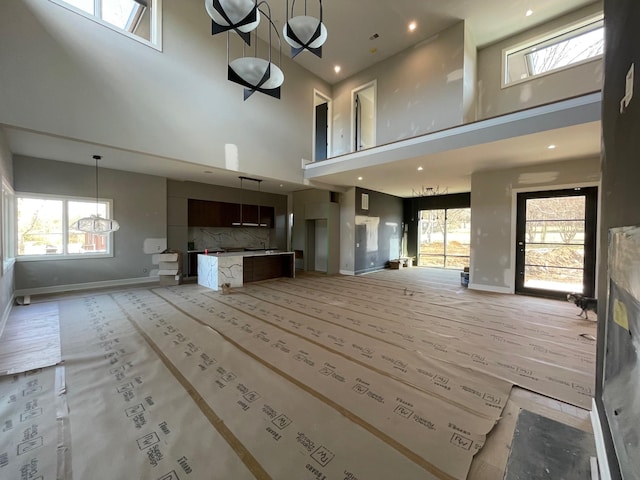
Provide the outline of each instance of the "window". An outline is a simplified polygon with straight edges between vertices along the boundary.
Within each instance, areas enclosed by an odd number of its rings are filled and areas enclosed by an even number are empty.
[[[423,210],[419,212],[419,246],[418,265],[421,266],[460,269],[469,265],[470,255],[470,244],[471,232],[470,228],[471,208],[451,208],[448,209]]]
[[[134,38],[156,45],[160,45],[160,21],[161,0],[50,0],[53,2],[90,18],[118,31],[124,32]]]
[[[1,200],[2,204],[1,210],[2,216],[2,251],[3,273],[7,271],[15,261],[14,223],[15,195],[11,186],[3,177],[2,182],[2,196]]]
[[[602,16],[598,16],[546,36],[511,48],[503,51],[503,63],[504,67],[503,86],[521,82],[536,77],[601,58],[604,52],[604,22]]]
[[[112,234],[102,236],[73,230],[69,226],[79,219],[96,213],[103,217],[109,217],[111,209],[111,201],[102,199],[98,202],[84,198],[26,194],[17,194],[17,256],[22,260],[30,259],[35,260],[62,258],[80,258],[102,256],[112,256],[111,240]]]

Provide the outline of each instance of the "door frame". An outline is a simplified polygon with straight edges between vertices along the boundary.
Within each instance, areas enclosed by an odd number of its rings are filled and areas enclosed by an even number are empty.
[[[332,154],[332,114],[333,102],[331,97],[315,88],[313,90],[312,126],[313,124],[312,133],[312,162],[316,161],[315,155],[316,149],[316,106],[318,105],[317,100],[319,98],[323,99],[328,104],[327,121],[327,159],[331,158]]]
[[[372,134],[373,141],[373,145],[377,147],[377,79],[374,79],[351,90],[350,102],[351,104],[350,120],[351,132],[349,143],[349,148],[351,153],[359,151],[356,144],[356,140],[355,136],[356,130],[355,107],[355,97],[359,92],[373,87],[373,108],[374,126]]]
[[[593,182],[568,185],[554,185],[543,187],[512,189],[512,230],[511,255],[512,263],[511,276],[512,282],[511,293],[516,293],[559,298],[563,297],[563,293],[549,290],[535,289],[518,292],[518,260],[517,253],[518,229],[518,194],[529,193],[533,194],[540,193],[540,198],[553,197],[553,192],[563,192],[586,189],[595,189],[595,195],[587,196],[586,214],[585,221],[592,221],[592,227],[590,231],[585,224],[585,244],[590,237],[593,247],[593,251],[588,253],[591,259],[585,259],[586,268],[584,272],[585,276],[582,283],[585,287],[585,295],[595,296],[598,287],[597,282],[599,244],[598,226],[600,222],[601,190],[599,182]],[[589,210],[589,199],[595,202],[597,208]],[[588,218],[591,211],[592,218]]]

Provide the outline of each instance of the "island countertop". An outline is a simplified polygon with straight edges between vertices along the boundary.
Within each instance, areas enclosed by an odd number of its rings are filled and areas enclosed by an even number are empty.
[[[256,250],[254,251],[226,252],[218,253],[213,252],[211,253],[207,253],[206,256],[226,257],[241,256],[239,257],[255,256],[278,255],[295,254],[291,251],[269,250]],[[199,255],[205,255],[203,252]]]
[[[271,250],[260,250],[258,251],[250,251],[198,254],[198,284],[216,290],[227,284],[231,287],[241,287],[244,283],[283,276],[295,277],[294,252]]]

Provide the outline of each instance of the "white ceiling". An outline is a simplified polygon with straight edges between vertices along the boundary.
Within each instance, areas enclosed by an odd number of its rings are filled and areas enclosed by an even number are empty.
[[[589,0],[395,0],[324,0],[324,17],[329,33],[322,60],[305,51],[294,60],[332,84],[421,41],[464,18],[469,24],[480,47],[593,2]],[[359,186],[404,197],[411,196],[425,188],[446,187],[449,193],[470,190],[470,176],[473,171],[598,155],[600,150],[600,121],[585,120],[588,124],[474,145],[466,145],[444,151],[419,155],[409,154],[393,162],[319,175],[304,183],[296,184],[265,178],[261,186],[265,192],[285,193],[315,186]],[[92,154],[103,155],[100,167],[157,175],[173,179],[239,187],[238,176],[251,173],[208,168],[211,173],[203,173],[203,165],[170,158],[156,157],[111,146],[99,145],[4,125],[11,151],[16,154],[89,165],[93,165]],[[284,22],[284,0],[270,0],[275,23],[281,27]],[[413,19],[419,24],[417,30],[409,35],[407,25]],[[310,14],[317,8],[317,0],[307,0]],[[561,147],[549,152],[545,147],[552,141]],[[333,70],[335,63],[343,67],[338,77]],[[535,12],[529,18],[524,14],[529,7]],[[380,36],[377,40],[368,40],[375,32]],[[416,170],[419,165],[425,167],[421,173]],[[371,48],[377,48],[376,54],[369,53]],[[298,0],[296,8],[305,1]],[[363,181],[355,180],[362,175]]]
[[[328,31],[328,38],[323,50],[322,60],[308,52],[300,53],[294,61],[331,84],[341,81],[360,71],[436,34],[462,20],[466,21],[478,47],[483,47],[582,7],[594,3],[593,0],[369,0],[323,0],[323,19]],[[269,0],[273,19],[280,32],[286,20],[285,9],[285,0]],[[306,0],[309,15],[318,16],[319,0]],[[297,0],[293,15],[301,15],[304,9],[305,0]],[[410,21],[417,21],[417,29],[411,33],[407,30]],[[338,75],[334,71],[334,65],[339,65],[343,68]],[[530,8],[534,12],[529,16],[524,15]],[[375,34],[380,36],[374,40],[369,39]],[[261,28],[260,35],[265,36]]]

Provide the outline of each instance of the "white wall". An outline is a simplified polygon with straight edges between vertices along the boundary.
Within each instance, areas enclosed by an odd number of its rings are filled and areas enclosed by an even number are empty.
[[[526,167],[473,173],[471,180],[471,288],[508,293],[514,291],[515,273],[514,244],[515,240],[514,191],[521,189],[542,191],[582,184],[596,185],[600,179],[600,158],[590,158]]]
[[[283,55],[284,82],[281,101],[258,93],[243,103],[243,88],[227,80],[226,35],[210,36],[210,20],[201,0],[163,0],[163,52],[153,49],[49,1],[39,0],[2,0],[0,8],[0,123],[220,168],[227,168],[262,176],[302,183],[301,158],[312,159],[313,88],[330,92],[330,87]],[[237,162],[234,155],[226,156],[226,145],[237,151]]]
[[[602,11],[602,3],[598,2],[587,7],[482,49],[478,53],[478,69],[479,119],[488,118],[600,90],[603,82],[603,60],[597,60],[568,69],[502,88],[501,84],[502,72],[502,50],[542,35],[571,23],[596,14]]]
[[[376,144],[380,145],[461,124],[464,116],[463,95],[463,82],[465,51],[465,24],[461,22],[434,36],[335,85],[333,91],[333,137],[331,157],[351,152],[353,148],[351,125],[351,91],[377,78],[377,127]]]

